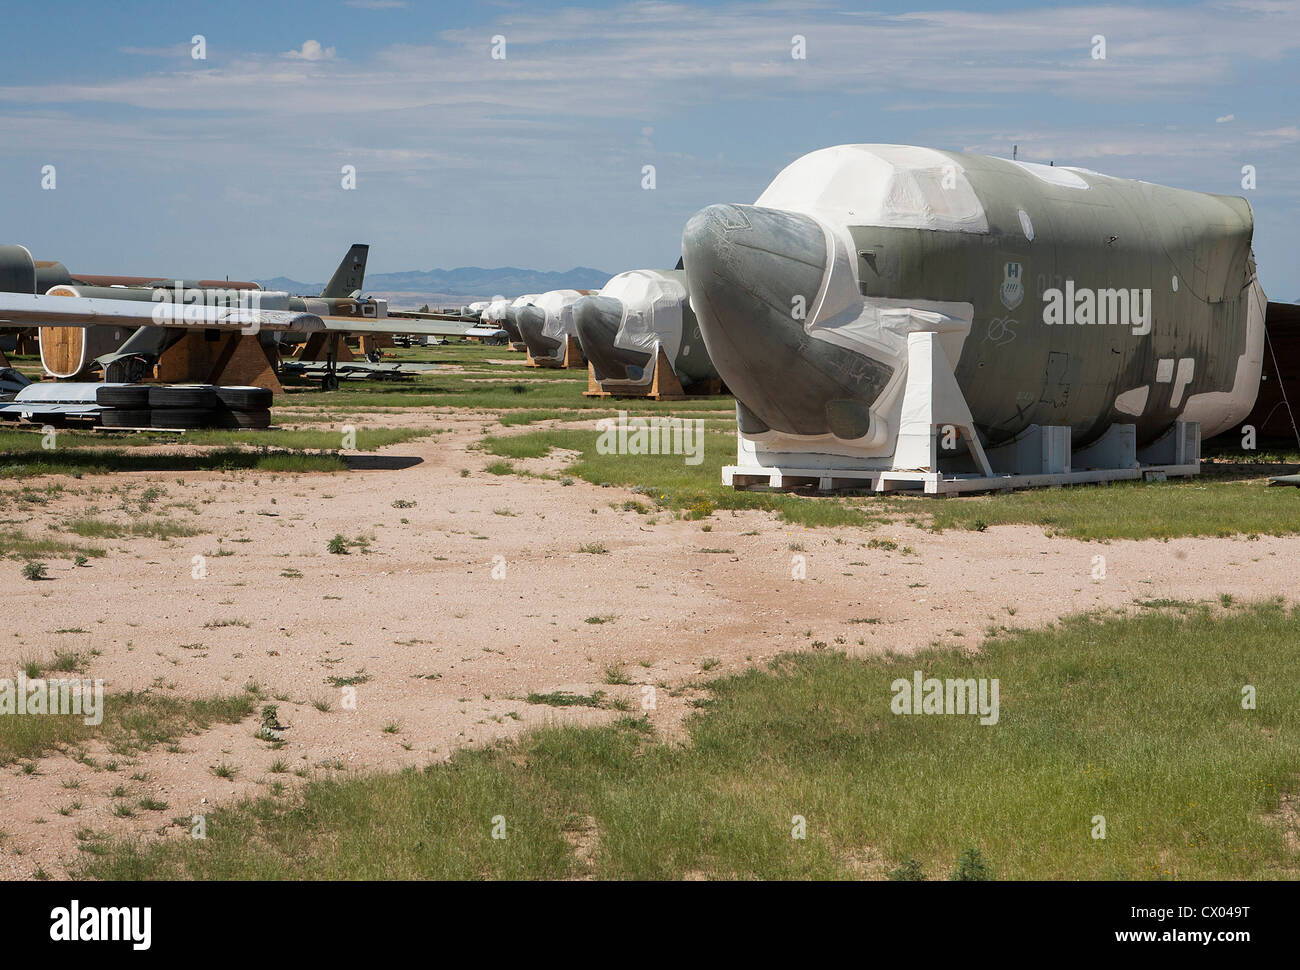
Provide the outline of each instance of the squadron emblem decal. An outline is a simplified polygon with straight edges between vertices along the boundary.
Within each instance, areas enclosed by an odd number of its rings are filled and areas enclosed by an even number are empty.
[[[1024,291],[1021,279],[1022,269],[1021,264],[1017,262],[1006,262],[1004,269],[1004,279],[1000,287],[1000,299],[1004,306],[1011,310],[1017,309],[1023,299]]]

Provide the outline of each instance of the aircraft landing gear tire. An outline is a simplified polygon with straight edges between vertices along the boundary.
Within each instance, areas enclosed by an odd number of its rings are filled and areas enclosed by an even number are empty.
[[[273,395],[270,390],[259,387],[229,386],[216,387],[219,405],[227,409],[237,411],[255,411],[267,409],[272,405]]]
[[[271,413],[269,409],[237,411],[233,410],[218,411],[216,421],[218,427],[232,429],[262,429],[269,428],[271,423]]]
[[[96,394],[96,402],[102,406],[140,410],[148,410],[150,387],[146,385],[130,385],[122,387],[105,386],[98,388]]]
[[[191,408],[174,408],[173,407],[152,410],[152,427],[158,428],[186,430],[212,427],[216,422],[216,413],[213,409]]]
[[[155,409],[171,409],[210,410],[218,404],[215,387],[208,385],[154,385],[149,388],[149,406]]]
[[[151,426],[152,414],[150,409],[128,408],[113,408],[102,411],[100,417],[102,427],[109,428],[115,427],[138,428],[146,428]]]

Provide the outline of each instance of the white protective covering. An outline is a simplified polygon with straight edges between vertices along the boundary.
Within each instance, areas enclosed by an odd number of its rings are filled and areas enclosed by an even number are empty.
[[[505,319],[505,311],[510,306],[510,301],[503,298],[496,298],[489,303],[482,313],[480,319],[485,322],[499,323]]]
[[[1077,172],[1089,170],[1067,167],[1059,167],[1015,160],[1006,160],[1017,166],[1045,183],[1061,187],[1086,190],[1091,187]]]
[[[541,294],[531,301],[533,305],[544,311],[545,317],[542,335],[560,342],[562,346],[567,336],[576,335],[576,326],[574,321],[573,304],[586,293],[573,289],[552,290]]]
[[[987,233],[989,229],[985,212],[959,161],[948,155],[931,149],[909,146],[866,144],[834,146],[802,156],[779,173],[754,204],[758,206],[794,210],[842,224]]]
[[[600,295],[621,300],[623,315],[614,342],[617,348],[647,353],[653,362],[661,346],[668,361],[675,361],[681,344],[683,325],[683,307],[689,297],[684,281],[684,273],[680,271],[635,270],[618,274],[600,291]],[[647,381],[653,377],[653,366],[646,368],[644,376]]]
[[[900,431],[908,421],[915,425],[918,414],[905,413],[910,381],[913,402],[924,401],[915,380],[909,376],[909,341],[915,333],[934,333],[937,359],[947,363],[959,359],[973,319],[973,307],[970,303],[860,298],[837,314],[816,316],[804,328],[812,336],[889,364],[895,370],[892,378],[870,407],[873,419],[869,436],[848,442],[829,434],[798,436],[771,430],[754,435],[739,435],[738,448],[741,464],[779,463],[791,455],[820,455],[832,464],[842,463],[844,457],[852,457],[886,469],[892,467]],[[948,399],[940,402],[946,410]]]
[[[518,297],[508,304],[515,309],[535,303],[537,298],[542,294],[526,294]]]
[[[862,297],[855,270],[855,248],[848,226],[873,225],[983,233],[989,231],[984,211],[958,161],[930,149],[883,145],[850,145],[814,152],[794,162],[777,177],[755,204],[799,211],[816,219],[824,230],[827,249],[826,271],[803,326],[808,335],[891,365],[895,374],[870,407],[874,419],[868,437],[850,442],[826,435],[797,436],[771,431],[740,438],[741,465],[747,448],[771,461],[776,453],[842,456],[878,461],[888,468],[903,420],[904,399],[908,384],[909,338],[913,333],[934,333],[937,352],[949,363],[959,360],[974,315],[971,303]]]

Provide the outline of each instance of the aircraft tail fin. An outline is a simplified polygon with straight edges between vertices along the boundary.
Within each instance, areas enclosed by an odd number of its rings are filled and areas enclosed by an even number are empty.
[[[363,287],[369,246],[365,244],[353,244],[319,297],[324,298],[345,298],[359,295]]]

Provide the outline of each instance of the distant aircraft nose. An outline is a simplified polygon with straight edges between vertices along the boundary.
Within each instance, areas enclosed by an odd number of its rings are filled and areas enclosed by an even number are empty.
[[[502,329],[506,330],[511,342],[517,343],[522,341],[522,337],[519,330],[518,323],[518,308],[511,306],[504,310],[505,315],[501,322]]]
[[[520,335],[534,358],[545,357],[555,357],[562,346],[561,342],[544,335],[543,330],[546,320],[546,312],[533,304],[518,308],[516,317]]]
[[[887,365],[810,336],[804,326],[811,315],[831,256],[825,231],[815,218],[785,210],[729,204],[708,206],[689,219],[683,234],[683,256],[694,307],[707,348],[720,376],[749,414],[751,427],[804,435],[832,433],[841,438],[852,439],[868,434],[871,419],[868,405],[877,398],[893,371]]]
[[[580,345],[584,355],[593,366],[597,380],[627,381],[640,379],[640,373],[629,373],[629,367],[642,370],[649,365],[650,354],[616,347],[614,342],[623,317],[623,302],[616,298],[594,295],[581,297],[574,305],[574,319]]]

